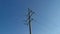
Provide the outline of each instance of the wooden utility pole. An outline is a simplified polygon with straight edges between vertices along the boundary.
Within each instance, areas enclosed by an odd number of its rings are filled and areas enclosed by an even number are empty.
[[[29,33],[32,34],[32,26],[31,28],[32,24],[32,20],[33,20],[32,16],[34,12],[31,12],[33,11],[28,8],[27,20],[29,28]]]

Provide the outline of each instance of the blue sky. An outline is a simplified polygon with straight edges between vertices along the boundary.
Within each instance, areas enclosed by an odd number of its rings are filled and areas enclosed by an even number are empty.
[[[0,0],[0,34],[29,34],[29,31],[28,26],[24,25],[24,23],[27,23],[23,21],[26,19],[27,8],[29,8],[35,12],[35,15],[33,15],[34,21],[32,23],[32,33],[35,34],[60,34],[60,0]]]

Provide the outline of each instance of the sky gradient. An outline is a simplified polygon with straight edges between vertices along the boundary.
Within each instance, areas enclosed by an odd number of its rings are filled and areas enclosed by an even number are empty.
[[[23,24],[27,22],[23,21],[26,19],[26,14],[28,10],[26,9],[29,8],[36,13],[33,15],[34,21],[32,23],[32,34],[60,34],[60,0],[0,0],[0,34],[29,34],[29,29],[27,25],[25,25]]]

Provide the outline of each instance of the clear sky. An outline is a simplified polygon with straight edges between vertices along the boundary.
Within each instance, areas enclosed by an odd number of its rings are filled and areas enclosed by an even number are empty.
[[[35,15],[33,15],[34,21],[32,23],[32,33],[35,34],[60,34],[60,0],[0,0],[0,34],[29,34],[29,30],[27,25],[25,25],[23,24],[27,22],[23,21],[26,19],[27,8],[29,8],[35,12]]]

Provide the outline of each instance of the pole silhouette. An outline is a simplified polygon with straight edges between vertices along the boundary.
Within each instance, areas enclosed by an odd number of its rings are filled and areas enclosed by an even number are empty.
[[[27,20],[29,28],[29,34],[32,34],[32,20],[33,20],[32,16],[34,12],[30,9],[28,8]]]

